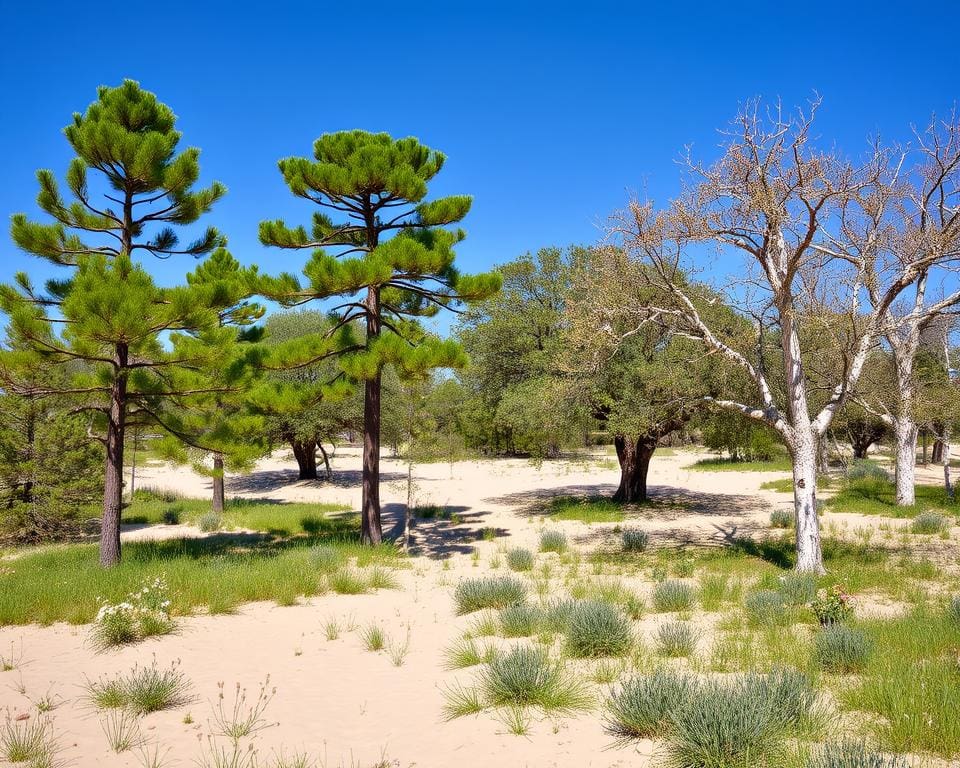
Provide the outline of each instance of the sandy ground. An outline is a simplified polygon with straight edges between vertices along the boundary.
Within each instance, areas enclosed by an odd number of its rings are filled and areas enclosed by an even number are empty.
[[[513,736],[491,713],[443,722],[443,690],[455,682],[470,682],[471,670],[444,671],[442,653],[474,620],[454,616],[451,593],[460,578],[488,573],[490,560],[504,544],[536,547],[544,497],[567,494],[607,494],[614,490],[618,475],[608,456],[588,461],[555,461],[536,467],[521,460],[416,466],[417,502],[450,506],[463,522],[421,521],[413,533],[417,553],[410,569],[397,572],[403,588],[359,596],[323,595],[289,608],[263,603],[245,605],[235,616],[197,616],[180,619],[178,634],[101,654],[90,647],[88,627],[0,627],[0,653],[23,646],[23,661],[17,670],[0,673],[0,707],[14,714],[32,711],[31,701],[48,694],[60,703],[51,715],[63,749],[61,757],[76,766],[142,766],[136,753],[111,753],[97,715],[84,697],[84,681],[127,671],[135,664],[178,664],[192,683],[193,702],[173,710],[151,714],[141,722],[144,736],[168,752],[166,765],[195,765],[205,748],[219,683],[224,683],[229,708],[237,683],[254,698],[266,677],[276,693],[264,717],[275,724],[252,739],[262,758],[306,750],[327,766],[371,766],[385,756],[396,766],[480,768],[514,766],[648,766],[653,745],[645,741],[636,748],[612,748],[599,712],[568,718],[535,718],[528,737]],[[684,502],[685,506],[657,508],[634,523],[652,531],[658,540],[720,542],[766,527],[771,507],[789,503],[787,496],[759,490],[759,485],[784,473],[702,473],[684,469],[698,456],[685,451],[654,459],[650,478],[652,494]],[[342,450],[333,463],[338,476],[333,484],[296,481],[295,464],[281,454],[263,462],[252,475],[228,478],[229,495],[284,500],[359,503],[359,460],[357,454]],[[173,489],[190,496],[207,496],[210,481],[185,469],[153,466],[138,470],[138,484]],[[388,459],[383,464],[385,529],[399,530],[406,494],[404,465]],[[409,651],[402,666],[394,666],[388,654],[365,651],[359,630],[379,622],[395,644],[409,638]],[[609,524],[550,523],[566,531],[574,546],[584,549],[614,535]],[[124,532],[125,538],[183,531],[181,526]],[[339,639],[327,641],[324,629],[329,619],[337,619],[343,628]],[[662,617],[652,616],[637,625],[648,641]],[[478,531],[493,526],[502,537],[495,542],[476,541]],[[475,545],[481,554],[479,564],[470,559]]]

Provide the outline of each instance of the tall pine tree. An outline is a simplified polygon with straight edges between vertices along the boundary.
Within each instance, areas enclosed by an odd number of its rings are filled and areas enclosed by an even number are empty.
[[[364,423],[362,489],[362,541],[374,544],[381,542],[379,480],[381,377],[384,366],[393,365],[402,376],[417,376],[435,368],[462,365],[465,356],[457,343],[425,333],[417,319],[487,297],[499,288],[499,277],[493,274],[462,276],[454,267],[454,247],[464,236],[463,231],[444,228],[463,219],[472,204],[469,196],[451,196],[427,202],[428,184],[444,165],[445,156],[412,138],[394,139],[387,134],[350,131],[322,135],[314,144],[314,158],[293,157],[280,160],[279,169],[293,194],[317,205],[309,233],[304,226],[290,228],[281,220],[262,222],[259,228],[262,243],[288,249],[314,249],[304,269],[305,285],[288,276],[276,284],[275,296],[290,305],[342,296],[331,333],[357,320],[365,325],[364,342],[341,349],[341,365],[347,375],[364,381]]]
[[[208,285],[159,288],[135,259],[141,252],[164,259],[179,254],[201,257],[224,243],[220,233],[209,227],[195,241],[182,245],[173,227],[195,223],[226,191],[219,183],[197,190],[199,149],[177,150],[180,139],[172,110],[129,79],[117,88],[100,87],[97,99],[65,129],[65,134],[76,154],[65,177],[73,202],[63,200],[52,171],[40,170],[38,205],[54,220],[50,223],[31,222],[24,213],[13,216],[12,236],[21,249],[71,271],[65,280],[48,282],[46,292],[37,290],[24,273],[16,276],[16,284],[0,288],[0,307],[10,316],[10,331],[20,349],[0,355],[0,371],[6,388],[35,395],[77,399],[76,410],[89,410],[99,416],[106,456],[100,560],[106,567],[119,561],[124,433],[128,425],[160,422],[163,399],[206,394],[185,372],[212,364],[236,332],[220,326],[220,315],[229,300]],[[22,374],[39,361],[70,371],[68,386],[35,386]],[[187,333],[193,340],[172,351],[163,339],[170,333]],[[92,170],[96,191],[87,181]]]

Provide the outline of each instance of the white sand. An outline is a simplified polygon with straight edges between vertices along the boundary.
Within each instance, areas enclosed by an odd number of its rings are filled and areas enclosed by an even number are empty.
[[[444,671],[442,653],[474,620],[453,615],[451,593],[458,579],[490,572],[489,561],[504,544],[535,547],[541,526],[530,506],[545,495],[613,492],[619,472],[606,463],[548,462],[538,469],[521,460],[426,465],[415,468],[419,502],[453,506],[464,519],[460,526],[444,521],[419,522],[415,531],[416,556],[411,569],[397,572],[403,588],[361,596],[323,595],[293,607],[249,603],[233,616],[198,616],[179,619],[180,633],[99,655],[90,647],[87,627],[9,627],[0,629],[0,653],[23,644],[24,662],[18,670],[0,673],[0,705],[14,714],[33,711],[29,700],[49,693],[61,702],[52,714],[63,748],[61,756],[77,766],[137,766],[136,753],[112,754],[82,687],[86,679],[128,671],[134,664],[179,662],[197,697],[192,704],[143,718],[143,734],[169,751],[170,765],[192,766],[205,745],[218,682],[226,684],[228,707],[237,682],[253,697],[267,674],[277,691],[264,717],[276,724],[253,739],[263,759],[282,748],[288,756],[302,750],[322,758],[327,766],[370,766],[385,755],[397,766],[452,768],[535,766],[647,766],[652,744],[646,741],[636,748],[612,748],[598,710],[578,717],[534,718],[529,737],[513,736],[490,713],[442,722],[443,689],[455,681],[470,682],[473,670]],[[701,473],[683,469],[697,457],[687,451],[653,459],[651,494],[686,499],[691,508],[648,512],[637,522],[661,540],[719,542],[765,527],[771,506],[790,503],[786,496],[757,490],[761,483],[784,473]],[[341,451],[335,461],[337,483],[295,482],[294,464],[280,455],[262,463],[252,476],[228,479],[228,494],[286,500],[359,502],[357,453]],[[209,494],[209,481],[185,469],[155,466],[140,470],[138,483],[198,496]],[[405,466],[388,459],[383,464],[385,529],[395,529],[403,511]],[[378,621],[396,643],[409,633],[410,651],[401,667],[394,666],[386,653],[371,654],[363,648],[359,630]],[[612,535],[612,525],[552,524],[566,531],[574,546],[584,549]],[[357,626],[333,641],[326,640],[323,626],[332,617]],[[492,525],[502,536],[495,542],[476,542],[476,532]],[[637,625],[648,641],[660,618],[652,616]],[[150,532],[183,533],[182,527],[159,527]],[[476,544],[481,563],[474,567],[469,554]],[[650,584],[624,579],[643,593]],[[125,538],[146,535],[142,530],[124,533]],[[188,711],[195,723],[182,723]]]

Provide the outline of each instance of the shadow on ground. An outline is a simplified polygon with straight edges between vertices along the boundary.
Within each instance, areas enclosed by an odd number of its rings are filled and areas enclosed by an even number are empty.
[[[359,488],[361,483],[361,472],[357,470],[334,470],[332,480],[328,480],[323,476],[315,480],[300,480],[297,470],[285,470],[259,471],[246,475],[228,477],[225,482],[225,490],[229,493],[254,493],[269,492],[294,485],[305,488],[320,487]],[[380,477],[382,483],[404,480],[406,476],[399,473],[381,472]]]

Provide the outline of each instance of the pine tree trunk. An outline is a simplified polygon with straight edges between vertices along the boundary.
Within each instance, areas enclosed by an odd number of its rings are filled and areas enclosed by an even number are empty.
[[[621,471],[621,477],[619,486],[613,497],[614,501],[626,503],[642,502],[647,500],[647,479],[650,461],[656,448],[656,441],[636,440],[631,437],[623,436],[615,436],[615,444]]]
[[[118,345],[115,350],[118,370],[110,389],[110,405],[107,425],[104,488],[100,548],[100,566],[109,567],[118,564],[121,558],[120,527],[122,508],[123,474],[123,463],[127,390],[127,376],[126,371],[128,352],[126,345]]]
[[[318,442],[317,446],[321,454],[324,463],[326,479],[328,483],[333,481],[333,475],[328,454],[324,448],[322,442]]]
[[[213,460],[213,486],[212,511],[219,516],[222,516],[225,506],[224,467],[224,462],[223,455],[215,452]]]
[[[816,494],[817,465],[817,439],[811,427],[797,429],[797,442],[792,451],[793,464],[794,496],[796,523],[796,571],[807,572],[819,574],[825,573],[822,557]]]
[[[379,492],[379,474],[381,415],[381,373],[378,367],[376,375],[366,380],[364,390],[364,425],[362,467],[361,543],[376,545],[382,543],[382,531]],[[380,305],[379,288],[369,287],[366,304],[367,346],[380,335]]]
[[[915,502],[915,474],[918,431],[916,424],[908,417],[900,417],[895,420],[894,426],[895,448],[895,481],[896,485],[895,504],[899,506],[912,506]]]
[[[318,479],[316,463],[316,442],[312,439],[305,440],[292,440],[291,445],[293,452],[298,464],[298,478],[301,480],[309,479],[311,480]]]
[[[943,468],[944,486],[946,497],[952,501],[954,498],[954,489],[951,477],[951,456],[950,429],[945,425],[942,432],[942,437],[938,438],[938,444],[940,447],[940,453],[939,458]]]

